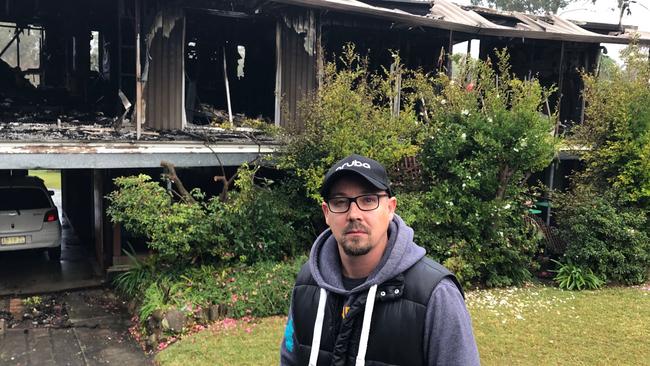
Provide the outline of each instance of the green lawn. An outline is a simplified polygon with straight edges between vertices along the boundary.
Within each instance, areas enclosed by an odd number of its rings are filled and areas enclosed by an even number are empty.
[[[522,288],[468,291],[467,300],[483,365],[650,365],[650,291],[639,288],[609,288],[599,291],[569,292],[550,287],[533,286]],[[184,339],[158,354],[156,360],[162,365],[278,365],[278,349],[282,336],[285,318],[281,317],[261,319],[253,326],[243,322],[224,330],[223,324]]]
[[[56,170],[29,170],[29,176],[37,176],[43,179],[46,187],[49,189],[61,189],[61,183],[60,172]]]

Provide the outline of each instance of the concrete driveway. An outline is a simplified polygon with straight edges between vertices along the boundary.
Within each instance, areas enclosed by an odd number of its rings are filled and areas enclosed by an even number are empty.
[[[113,364],[122,366],[133,365],[152,365],[152,357],[144,353],[133,339],[128,330],[131,323],[124,305],[108,289],[94,289],[38,297],[49,304],[47,308],[39,307],[42,311],[34,310],[26,298],[10,297],[0,298],[0,318],[12,318],[4,321],[6,330],[0,330],[0,365],[76,366]]]
[[[58,292],[82,288],[101,286],[104,280],[101,269],[97,267],[91,247],[88,243],[83,243],[78,237],[64,215],[61,215],[62,227],[62,252],[60,261],[50,261],[43,250],[0,252],[0,296],[16,295],[39,294],[47,292]],[[60,191],[56,190],[53,199],[62,214]]]

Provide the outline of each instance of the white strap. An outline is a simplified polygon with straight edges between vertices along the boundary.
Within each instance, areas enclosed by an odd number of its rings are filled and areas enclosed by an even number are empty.
[[[377,289],[377,283],[369,289],[365,306],[363,321],[360,339],[359,350],[356,359],[355,366],[364,366],[365,362],[365,358],[369,336],[371,320],[375,302],[375,298]]]
[[[316,366],[319,352],[322,331],[324,319],[325,306],[327,297],[327,291],[321,288],[320,293],[317,314],[314,326],[310,357],[309,362],[309,366]]]

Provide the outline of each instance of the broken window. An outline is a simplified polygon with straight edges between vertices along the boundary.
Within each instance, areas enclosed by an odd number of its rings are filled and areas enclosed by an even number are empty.
[[[14,23],[0,23],[0,46],[2,62],[0,64],[2,78],[6,78],[11,75],[25,87],[23,79],[35,86],[40,85],[40,58],[42,42],[44,35],[43,29],[35,26],[29,25],[20,26]]]
[[[202,124],[227,122],[231,112],[235,122],[248,118],[261,118],[271,121],[274,115],[275,99],[275,23],[270,21],[250,18],[241,19],[189,11],[187,17],[185,53],[186,91],[186,112],[188,122]]]
[[[93,71],[98,72],[100,71],[99,67],[100,63],[99,50],[99,31],[91,31],[90,50],[90,70]]]

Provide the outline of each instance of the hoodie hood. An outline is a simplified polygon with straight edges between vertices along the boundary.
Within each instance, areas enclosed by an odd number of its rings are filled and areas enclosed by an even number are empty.
[[[393,278],[418,262],[426,254],[426,250],[413,242],[413,231],[396,213],[388,228],[389,235],[387,247],[378,265],[370,274],[364,283],[349,291],[344,288],[341,276],[342,271],[337,242],[329,228],[317,238],[312,247],[309,260],[311,273],[318,286],[325,290],[344,295],[360,292]]]

